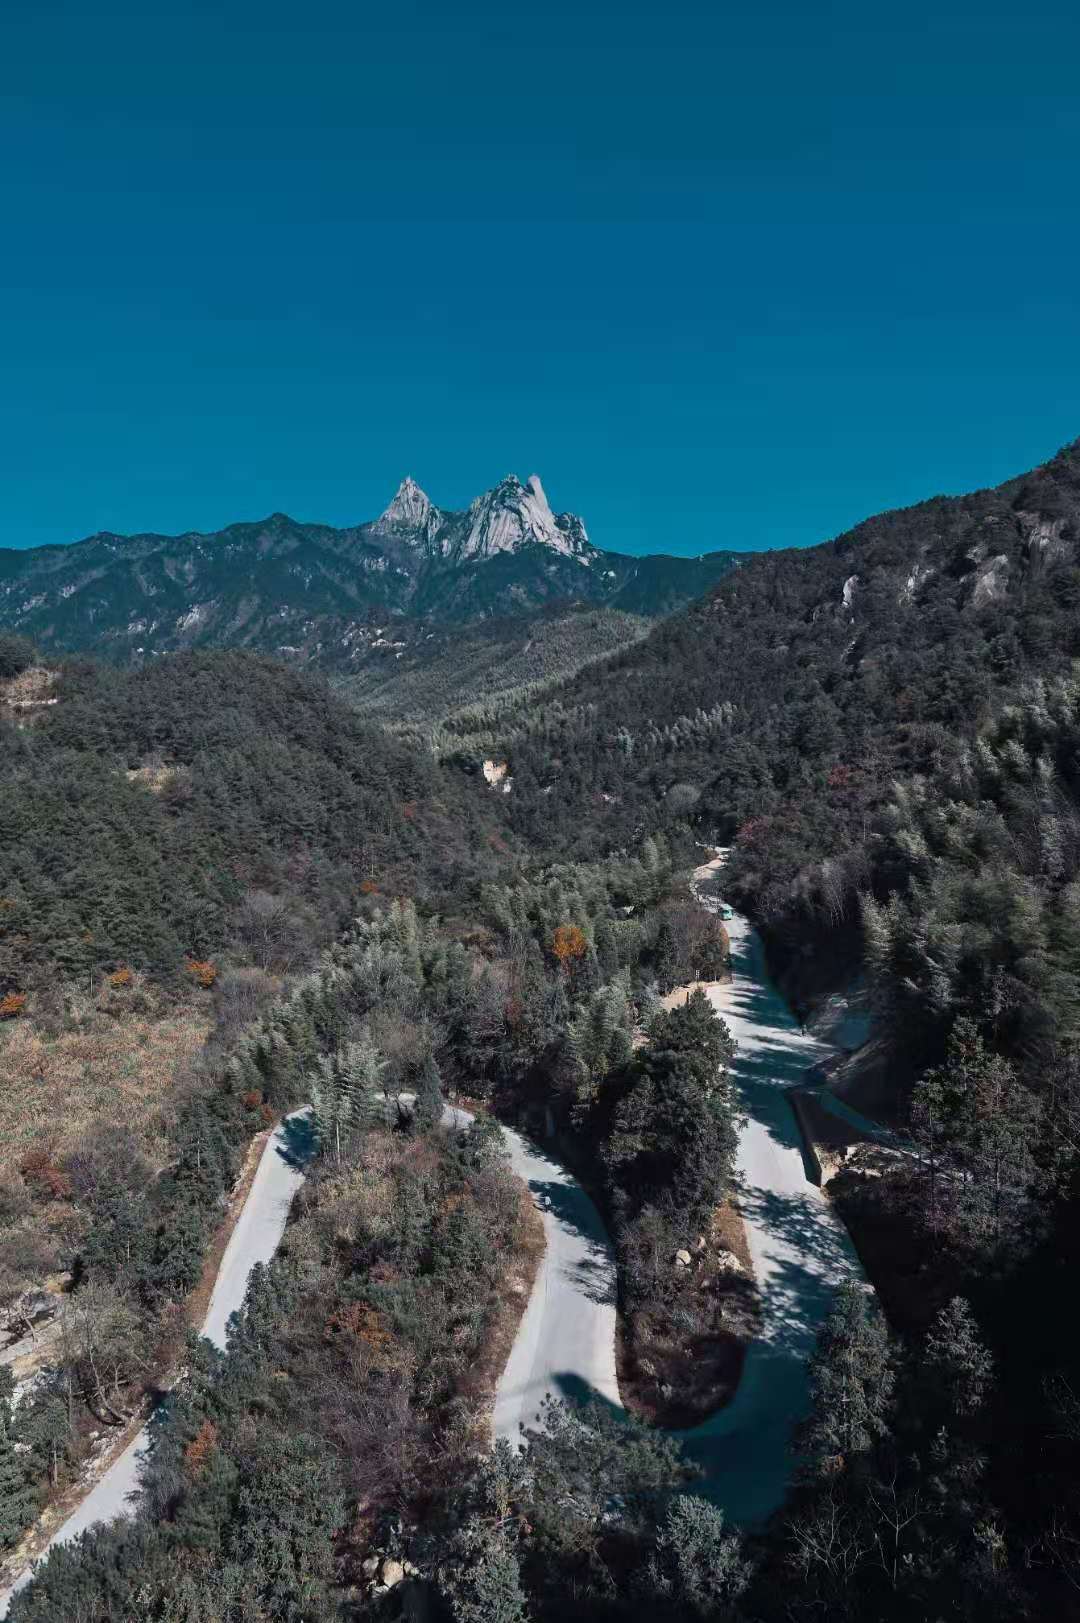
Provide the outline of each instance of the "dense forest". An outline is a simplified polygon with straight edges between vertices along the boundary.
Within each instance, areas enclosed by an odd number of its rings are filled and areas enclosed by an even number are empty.
[[[377,1601],[388,1561],[436,1590],[455,1618],[524,1617],[526,1604],[607,1609],[613,1561],[630,1596],[666,1581],[636,1570],[674,1516],[662,1496],[694,1476],[665,1434],[592,1408],[556,1410],[523,1459],[483,1456],[487,1342],[513,1268],[526,1266],[530,1241],[522,1192],[502,1170],[498,1130],[483,1110],[460,1135],[438,1131],[444,1095],[462,1087],[517,1100],[521,1116],[548,1105],[570,1118],[582,1097],[615,1094],[607,1154],[613,1207],[667,1196],[700,1215],[730,1178],[731,1114],[716,1081],[723,1029],[703,1004],[654,1018],[655,1042],[636,1060],[627,1041],[629,990],[642,951],[636,931],[615,947],[601,926],[623,916],[611,898],[632,894],[645,906],[666,877],[651,853],[637,866],[561,873],[491,898],[491,929],[504,909],[577,920],[567,956],[550,930],[551,950],[477,969],[468,948],[404,903],[358,924],[237,1047],[202,1107],[198,1141],[175,1171],[166,1208],[189,1224],[228,1187],[232,1146],[259,1105],[283,1108],[312,1095],[317,1156],[294,1224],[267,1277],[257,1273],[225,1359],[192,1344],[192,1366],[168,1409],[137,1526],[93,1533],[74,1550],[59,1549],[11,1610],[13,1619],[130,1616],[166,1619],[355,1616]],[[109,1289],[124,1303],[173,1289],[124,1241],[131,1210],[99,1167],[95,1216],[78,1293]],[[63,1445],[62,1373],[7,1421],[34,1460]],[[736,1547],[714,1511],[696,1499],[686,1513],[703,1531],[722,1548]],[[628,1503],[616,1519],[605,1508],[616,1483],[624,1482]],[[597,984],[601,954],[609,954],[613,982]],[[650,1173],[630,1180],[629,1167],[647,1156]],[[714,1120],[716,1157],[699,1124]],[[566,1515],[570,1484],[581,1509]],[[49,1417],[51,1445],[35,1441]]]
[[[0,1388],[0,1481],[9,1546],[79,1456],[80,1406],[126,1411],[167,1342],[175,1355],[210,1234],[254,1131],[298,1103],[314,1104],[312,1171],[277,1259],[253,1281],[227,1356],[194,1344],[161,1428],[139,1516],[56,1553],[11,1610],[18,1623],[146,1619],[206,1623],[397,1616],[414,1603],[454,1623],[667,1617],[771,1623],[1072,1615],[1080,1582],[1080,1360],[1056,1317],[1078,1249],[1080,1123],[1080,679],[1080,446],[1019,481],[874,519],[825,547],[753,557],[692,608],[558,685],[460,695],[448,667],[391,734],[309,681],[251,655],[186,656],[125,676],[74,663],[59,670],[40,709],[3,728],[5,1037],[37,1020],[59,1047],[73,1025],[202,1009],[205,1045],[153,1121],[36,1140],[4,1176],[3,1290],[14,1309],[47,1267],[70,1273],[70,1352],[27,1402]],[[883,1172],[847,1171],[829,1187],[876,1289],[840,1289],[811,1363],[811,1409],[792,1445],[793,1491],[768,1528],[727,1527],[668,1429],[591,1405],[556,1404],[520,1455],[479,1446],[507,1276],[527,1277],[534,1241],[492,1123],[551,1131],[595,1194],[614,1238],[629,1376],[646,1393],[657,1342],[703,1335],[673,1277],[670,1254],[732,1195],[738,1127],[730,1034],[700,996],[666,1012],[657,994],[725,971],[726,937],[685,891],[698,840],[732,845],[724,886],[761,928],[777,973],[805,1017],[857,980],[873,1005],[873,1106],[904,1146]],[[473,1126],[439,1131],[445,1099],[468,1098]],[[507,764],[508,793],[491,793],[477,769],[486,756]],[[29,655],[0,642],[0,675],[17,678]]]
[[[460,775],[438,773],[430,761],[364,723],[319,681],[252,654],[192,654],[130,674],[78,661],[63,664],[32,724],[1,729],[0,834],[6,858],[0,948],[0,992],[29,989],[52,972],[98,974],[125,966],[164,978],[181,974],[185,958],[205,959],[237,945],[295,963],[341,928],[364,880],[391,895],[402,885],[439,900],[498,867],[492,848],[462,830],[484,820],[485,805]]]
[[[731,1103],[718,1081],[723,1035],[708,1010],[654,1014],[655,989],[724,967],[724,933],[687,903],[665,841],[590,866],[527,863],[499,832],[499,803],[476,776],[443,768],[362,722],[320,685],[248,655],[195,656],[133,675],[71,664],[31,689],[40,696],[5,728],[9,879],[4,1173],[0,1289],[9,1331],[32,1330],[47,1274],[66,1279],[52,1354],[26,1390],[1,1393],[2,1545],[14,1547],[39,1507],[73,1480],[95,1435],[125,1423],[178,1356],[209,1249],[251,1137],[286,1109],[314,1100],[318,1154],[301,1214],[267,1288],[254,1281],[248,1312],[270,1312],[304,1394],[270,1386],[296,1430],[297,1463],[322,1505],[310,1530],[328,1542],[293,1594],[280,1571],[268,1572],[256,1615],[286,1615],[322,1581],[328,1606],[350,1612],[372,1547],[395,1560],[407,1511],[415,1538],[448,1539],[446,1595],[455,1593],[451,1566],[474,1567],[455,1491],[475,1471],[486,1360],[497,1358],[506,1283],[536,1245],[485,1114],[459,1144],[434,1131],[448,1090],[539,1130],[550,1115],[580,1146],[612,1211],[627,1286],[648,1306],[651,1286],[634,1262],[660,1200],[669,1224],[695,1222],[731,1181]],[[234,1497],[218,1492],[229,1473],[249,1476],[252,1417],[264,1412],[260,1381],[282,1379],[276,1354],[233,1416],[180,1387],[145,1502],[162,1524],[162,1587],[152,1590],[156,1556],[121,1531],[109,1567],[139,1550],[125,1585],[114,1569],[103,1600],[91,1559],[61,1551],[15,1606],[36,1615],[171,1616],[198,1616],[224,1582],[206,1552],[233,1548]],[[84,1057],[103,1032],[143,1087],[89,1089],[61,1068],[70,1044]],[[201,1041],[147,1098],[146,1044],[196,1020]],[[658,1482],[685,1477],[668,1444],[656,1441]],[[65,1091],[52,1119],[33,1104],[53,1075]],[[206,1387],[242,1380],[239,1342]],[[4,644],[8,681],[25,676],[29,651]],[[643,1022],[657,1033],[646,1060],[634,1053],[633,1032]],[[334,1510],[360,1495],[370,1511],[358,1527]],[[610,1456],[619,1442],[602,1415],[594,1420]],[[15,1066],[29,1052],[36,1060],[30,1087]],[[715,1120],[716,1161],[700,1124]],[[321,1285],[312,1274],[313,1247],[322,1247]],[[393,1240],[380,1215],[390,1209],[401,1235]],[[358,1238],[342,1251],[343,1222]]]
[[[880,1049],[874,1105],[914,1141],[920,1156],[886,1179],[847,1175],[834,1188],[905,1350],[916,1346],[948,1312],[959,1344],[983,1331],[997,1378],[968,1411],[966,1493],[980,1485],[986,1560],[1009,1579],[997,1602],[1008,1616],[1045,1601],[1067,1609],[1074,1576],[1078,1461],[1072,1411],[1080,1375],[1072,1348],[1040,1328],[1077,1248],[1077,894],[1080,812],[1076,733],[1080,518],[1080,446],[1071,446],[1034,473],[996,490],[881,516],[824,548],[760,556],[644,641],[483,736],[481,715],[470,716],[461,744],[506,758],[513,780],[510,819],[524,840],[580,852],[686,822],[733,847],[724,884],[762,926],[778,973],[805,1006],[861,974],[870,986]],[[929,1457],[913,1478],[905,1450],[932,1410],[928,1381],[888,1381],[889,1412],[867,1428],[860,1469],[807,1492],[833,1528],[834,1548],[817,1572],[829,1571],[829,1614],[935,1615],[930,1599]],[[888,1603],[878,1594],[877,1538],[862,1521],[870,1481],[908,1495],[907,1542]],[[1038,1450],[1037,1484],[1016,1469],[1017,1452]]]

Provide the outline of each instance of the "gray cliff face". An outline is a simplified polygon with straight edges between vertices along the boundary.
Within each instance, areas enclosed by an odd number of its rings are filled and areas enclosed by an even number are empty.
[[[592,549],[580,519],[573,515],[554,515],[538,475],[532,474],[524,486],[513,474],[474,501],[465,516],[467,528],[460,545],[458,556],[466,558],[485,558],[499,552],[516,551],[525,546],[543,545],[562,555],[591,562]]]
[[[433,505],[426,494],[409,475],[401,483],[391,503],[370,528],[375,535],[398,535],[421,538],[426,542],[432,542],[445,521],[445,515]]]
[[[532,546],[547,547],[560,556],[591,563],[595,554],[581,519],[574,514],[553,514],[539,476],[533,473],[524,484],[512,474],[474,500],[463,514],[437,509],[412,478],[404,479],[390,505],[370,528],[371,535],[393,537],[419,545],[427,553],[453,562],[479,561]]]

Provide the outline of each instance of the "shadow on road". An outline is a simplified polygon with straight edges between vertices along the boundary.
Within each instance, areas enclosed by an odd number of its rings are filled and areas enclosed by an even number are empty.
[[[310,1113],[288,1116],[282,1123],[277,1134],[277,1154],[291,1167],[301,1171],[315,1155],[317,1144],[313,1119]]]
[[[586,1245],[586,1255],[576,1261],[569,1272],[574,1282],[588,1299],[600,1305],[614,1305],[616,1301],[615,1265],[605,1228],[594,1204],[579,1186],[555,1179],[530,1178],[528,1186],[540,1211],[550,1213],[564,1232],[578,1236]]]
[[[567,1404],[576,1407],[591,1405],[624,1423],[630,1418],[628,1410],[614,1403],[582,1377],[572,1372],[556,1372],[553,1379],[561,1400]]]

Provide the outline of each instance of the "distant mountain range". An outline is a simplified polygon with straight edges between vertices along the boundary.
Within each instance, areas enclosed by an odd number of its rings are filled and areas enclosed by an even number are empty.
[[[578,606],[611,608],[652,619],[698,597],[745,556],[720,550],[692,559],[661,554],[635,558],[595,547],[578,516],[553,512],[537,475],[523,483],[513,475],[475,499],[463,513],[439,509],[411,478],[405,478],[387,509],[376,520],[347,528],[297,522],[283,513],[209,533],[118,535],[104,532],[70,545],[0,550],[0,626],[30,637],[44,651],[90,651],[123,666],[190,647],[247,647],[335,670],[353,670],[373,659],[391,660],[446,627]]]

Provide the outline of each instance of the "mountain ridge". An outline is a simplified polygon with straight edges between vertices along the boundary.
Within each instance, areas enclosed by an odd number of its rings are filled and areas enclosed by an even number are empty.
[[[204,532],[120,534],[104,530],[74,543],[23,550],[0,548],[0,626],[31,638],[44,652],[91,652],[122,665],[190,647],[248,647],[332,669],[352,669],[388,645],[385,633],[390,622],[402,633],[388,643],[414,646],[430,627],[530,614],[557,606],[609,607],[653,618],[691,601],[745,556],[719,550],[692,558],[660,553],[634,557],[596,547],[578,515],[552,511],[538,474],[524,482],[510,474],[460,512],[438,507],[409,475],[377,519],[345,527],[299,521],[282,512]]]

